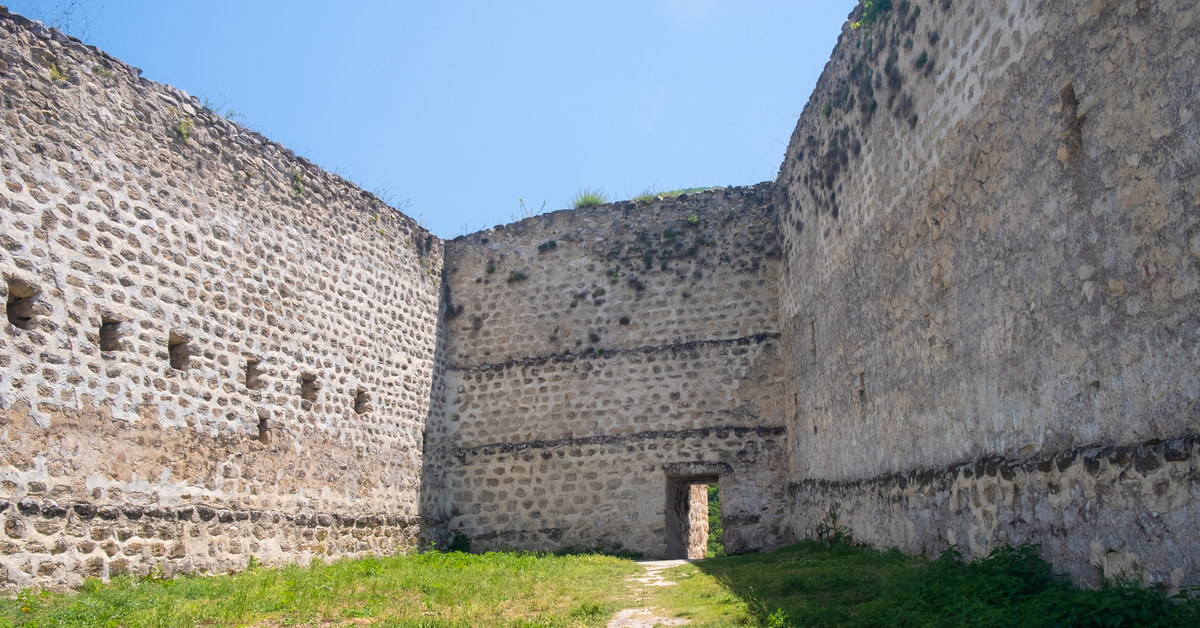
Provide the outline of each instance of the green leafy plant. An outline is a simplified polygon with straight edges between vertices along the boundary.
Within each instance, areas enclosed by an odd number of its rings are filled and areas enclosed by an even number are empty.
[[[699,225],[700,221],[698,214],[693,213],[685,216],[685,224],[690,227],[695,227]]]
[[[468,537],[462,532],[460,531],[455,533],[447,546],[447,551],[452,552],[470,553],[470,542]]]
[[[850,529],[846,526],[838,524],[839,516],[833,509],[826,513],[825,519],[820,522],[817,527],[817,538],[828,546],[843,545],[853,545],[853,540],[850,533]]]
[[[115,73],[110,70],[99,65],[95,65],[92,69],[93,74],[104,79],[111,80],[115,80]]]
[[[49,70],[49,74],[51,78],[56,81],[67,82],[68,78],[59,68],[56,63],[51,63]]]
[[[862,29],[869,30],[877,21],[882,15],[893,8],[893,4],[892,0],[865,0],[863,7],[862,13],[859,20],[850,24],[852,29]]]
[[[721,188],[719,187],[693,187],[676,189],[664,192],[655,192],[652,185],[632,200],[639,202],[651,202],[656,200],[679,197],[685,194],[689,194],[707,191]]]
[[[299,169],[293,169],[291,175],[291,183],[294,194],[297,198],[302,197],[304,193],[303,176]]]
[[[226,107],[219,102],[212,100],[206,96],[201,96],[201,104],[203,108],[228,120],[244,124],[245,116],[232,108]]]
[[[507,282],[510,283],[518,282],[526,280],[528,277],[526,274],[520,271],[514,270],[509,275],[507,278]]]
[[[602,190],[587,187],[575,194],[572,200],[572,207],[576,209],[586,207],[601,205],[609,201]]]
[[[195,126],[194,122],[190,116],[185,114],[180,120],[175,127],[177,139],[182,142],[187,142],[195,132]]]

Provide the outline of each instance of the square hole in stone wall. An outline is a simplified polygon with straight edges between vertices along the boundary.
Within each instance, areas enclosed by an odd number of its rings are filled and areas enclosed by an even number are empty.
[[[8,278],[7,283],[8,294],[6,304],[6,310],[8,322],[19,329],[26,330],[33,329],[36,321],[34,307],[40,290],[34,286],[18,279]]]
[[[248,390],[256,390],[261,388],[263,384],[261,378],[264,372],[262,365],[262,359],[252,357],[246,359],[245,376],[245,385]]]
[[[168,345],[169,358],[171,368],[183,371],[189,370],[191,357],[190,339],[186,336],[171,330],[169,334]]]
[[[259,407],[257,411],[258,421],[258,431],[257,438],[262,444],[266,445],[270,444],[272,437],[272,425],[270,413],[267,409]]]
[[[353,407],[356,414],[364,414],[371,411],[370,399],[365,389],[361,387],[358,387],[355,392],[354,399],[354,403]]]
[[[307,373],[303,373],[300,378],[300,393],[301,399],[306,401],[315,402],[319,391],[319,385],[315,374]]]
[[[119,319],[105,315],[102,319],[99,329],[99,347],[102,352],[114,352],[121,350],[121,339],[123,334],[122,323]]]

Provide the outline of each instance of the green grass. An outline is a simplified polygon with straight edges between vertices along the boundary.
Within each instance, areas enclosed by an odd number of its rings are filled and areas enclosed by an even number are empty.
[[[607,197],[602,190],[588,187],[576,193],[572,200],[572,207],[577,209],[579,208],[595,206],[604,204],[608,202]]]
[[[1080,590],[1054,574],[1030,547],[1000,548],[988,558],[965,564],[953,550],[934,560],[852,546],[847,538],[839,544],[810,540],[770,553],[715,558],[665,571],[663,575],[677,586],[632,588],[627,578],[643,570],[628,559],[588,554],[558,555],[519,553],[430,553],[273,569],[255,568],[229,576],[164,579],[121,577],[106,585],[90,579],[77,595],[23,592],[16,600],[0,599],[0,627],[95,626],[290,626],[297,625],[462,626],[602,626],[620,608],[654,607],[665,617],[687,617],[693,627],[756,626],[775,628],[786,626],[1200,626],[1200,601],[1135,586],[1114,585],[1093,591]]]
[[[692,626],[1165,626],[1200,625],[1200,600],[1184,602],[1182,597],[1171,598],[1161,591],[1134,586],[1111,586],[1097,590],[1080,590],[1052,572],[1031,547],[1001,548],[988,558],[965,564],[953,550],[933,561],[845,544],[828,545],[811,539],[772,553],[726,557],[683,566],[663,574],[680,586],[657,591],[653,602],[671,611],[667,614],[692,618]]]
[[[707,541],[706,558],[712,558],[724,556],[725,552],[723,544],[723,530],[721,524],[721,505],[719,499],[718,485],[710,483],[707,487],[708,495],[708,510],[709,532]]]
[[[691,194],[716,189],[721,189],[718,187],[689,187],[663,192],[656,192],[652,188],[648,188],[639,195],[632,199],[637,202],[650,202],[662,198],[664,199],[677,197],[684,194]]]
[[[90,579],[78,595],[24,593],[15,600],[0,599],[0,626],[40,627],[51,626],[279,626],[313,624],[341,625],[364,618],[381,626],[600,626],[616,611],[629,605],[624,578],[640,570],[632,561],[599,555],[563,556],[513,553],[474,555],[453,552],[341,561],[327,565],[315,562],[310,568],[255,569],[233,575],[152,580],[120,576],[106,586]]]

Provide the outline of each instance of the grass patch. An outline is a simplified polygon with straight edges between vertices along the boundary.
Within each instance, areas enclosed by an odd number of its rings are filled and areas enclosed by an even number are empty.
[[[1000,548],[987,558],[967,564],[952,549],[933,561],[906,556],[895,550],[882,552],[858,546],[808,540],[772,553],[719,558],[676,568],[663,575],[681,586],[656,592],[653,602],[670,610],[673,615],[691,617],[695,626],[1161,626],[1200,625],[1200,600],[1186,601],[1185,596],[1170,597],[1158,590],[1126,585],[1113,585],[1097,590],[1081,590],[1053,572],[1031,546]]]
[[[0,599],[0,626],[227,626],[344,625],[361,617],[371,624],[413,626],[602,626],[606,618],[627,605],[625,578],[641,569],[628,560],[598,555],[565,556],[509,553],[477,555],[449,552],[312,564],[310,568],[253,569],[234,575],[214,577],[188,577],[160,580],[120,577],[105,585],[90,579],[78,594],[24,593],[14,600]]]
[[[663,615],[688,618],[693,626],[1165,626],[1200,625],[1200,602],[1142,587],[1114,584],[1095,591],[1080,590],[1052,572],[1031,547],[1001,548],[987,558],[966,565],[952,549],[933,561],[841,543],[808,540],[772,553],[725,557],[684,565],[663,573],[676,587],[644,587],[636,599],[627,578],[643,570],[627,559],[589,554],[488,553],[480,556],[451,551],[270,569],[254,566],[239,574],[215,577],[146,578],[118,577],[108,585],[89,579],[81,592],[69,595],[23,592],[14,600],[0,599],[0,626],[288,626],[292,625],[475,626],[602,626],[619,608],[656,607]]]
[[[637,202],[650,202],[656,200],[677,197],[681,195],[697,193],[717,189],[722,189],[719,187],[690,187],[661,192],[656,192],[652,188],[648,188],[641,194],[632,199]]]
[[[577,209],[579,208],[595,206],[604,204],[609,201],[603,191],[599,189],[594,189],[587,187],[577,193],[572,200],[572,207]]]

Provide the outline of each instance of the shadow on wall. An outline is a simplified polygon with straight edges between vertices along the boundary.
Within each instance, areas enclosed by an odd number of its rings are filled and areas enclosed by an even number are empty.
[[[446,483],[446,474],[450,459],[454,455],[448,429],[448,394],[445,380],[446,374],[444,367],[447,363],[447,319],[453,317],[449,283],[446,276],[442,276],[438,308],[439,312],[435,344],[433,376],[430,383],[428,414],[425,421],[421,449],[421,478],[418,497],[418,512],[420,523],[418,542],[419,549],[451,549],[452,534],[446,525],[450,518],[453,495]]]

